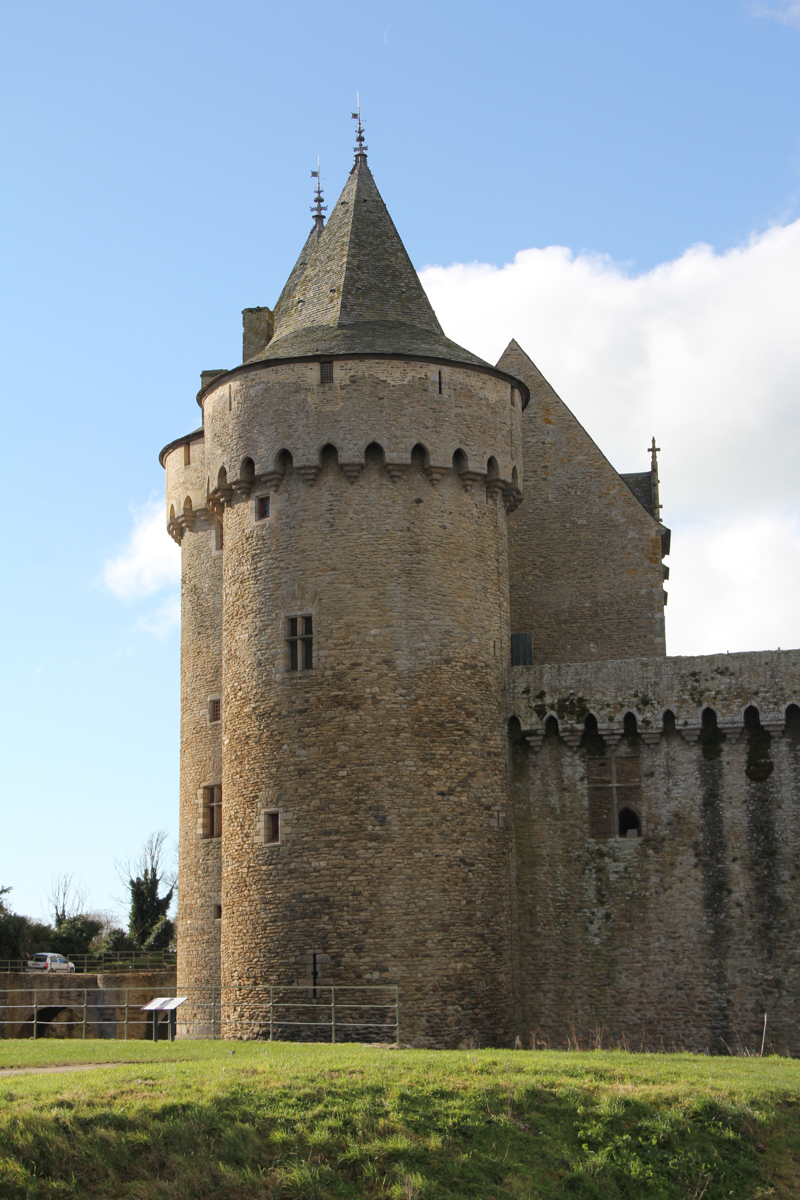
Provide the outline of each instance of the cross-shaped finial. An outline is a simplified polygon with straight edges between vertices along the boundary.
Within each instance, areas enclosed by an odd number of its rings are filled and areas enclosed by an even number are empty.
[[[360,101],[359,94],[357,91],[357,111],[350,114],[352,118],[357,121],[357,129],[356,138],[357,146],[353,148],[356,156],[356,163],[360,160],[366,161],[366,152],[368,147],[364,144],[365,140],[360,113]]]
[[[651,474],[653,494],[653,500],[656,518],[659,518],[659,514],[662,507],[659,501],[659,489],[658,468],[657,455],[660,451],[660,447],[657,447],[654,435],[649,448],[651,456]]]

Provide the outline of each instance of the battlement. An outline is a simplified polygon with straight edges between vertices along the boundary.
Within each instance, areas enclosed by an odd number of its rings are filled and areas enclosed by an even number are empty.
[[[773,651],[559,664],[530,667],[515,667],[511,673],[511,715],[518,719],[522,732],[534,749],[556,720],[559,736],[569,745],[577,748],[586,731],[586,720],[611,747],[625,735],[626,716],[635,718],[636,731],[645,742],[657,743],[662,736],[676,733],[689,743],[698,741],[703,727],[703,711],[712,710],[717,727],[734,743],[744,730],[746,709],[757,709],[762,727],[771,734],[784,732],[787,707],[800,704],[800,650]]]

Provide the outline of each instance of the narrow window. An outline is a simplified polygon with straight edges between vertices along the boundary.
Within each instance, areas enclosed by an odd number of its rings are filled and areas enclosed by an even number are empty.
[[[313,628],[311,615],[288,617],[288,635],[287,639],[289,666],[289,671],[309,670],[313,669]]]
[[[269,844],[274,844],[280,842],[280,813],[276,811],[264,813],[264,834],[265,842]]]
[[[221,786],[216,785],[203,788],[203,837],[207,839],[221,838],[222,830],[222,815]]]
[[[186,443],[184,446],[184,466],[188,466],[191,462],[191,450],[190,443]]]
[[[442,392],[442,372],[443,371],[439,370],[438,375],[438,392],[441,396]]]
[[[257,507],[256,516],[257,520],[264,520],[270,517],[270,496],[262,496],[257,498]]]
[[[221,920],[222,914],[222,908],[221,904],[216,904],[213,906],[214,918],[216,920]]]
[[[213,723],[220,722],[221,720],[221,698],[213,698],[209,700],[209,721]]]
[[[320,362],[320,385],[326,385],[333,383],[333,362]]]
[[[511,666],[532,665],[532,640],[531,636],[525,633],[511,634]]]
[[[215,550],[219,552],[223,551],[224,537],[224,531],[222,521],[217,521],[215,524]]]

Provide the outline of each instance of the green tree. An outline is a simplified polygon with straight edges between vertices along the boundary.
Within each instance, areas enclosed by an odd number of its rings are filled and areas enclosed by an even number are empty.
[[[25,959],[37,951],[50,949],[50,941],[54,932],[51,927],[34,921],[23,915],[14,913],[4,899],[11,889],[7,887],[0,887],[0,959]]]
[[[102,927],[102,921],[82,913],[63,918],[60,924],[54,930],[51,939],[51,949],[68,957],[72,955],[85,955],[90,953],[91,944]]]
[[[134,863],[127,862],[122,876],[130,895],[129,935],[136,948],[164,949],[174,937],[174,923],[167,917],[176,887],[174,879],[168,876],[164,860],[165,854],[166,831],[160,831],[147,838],[139,856]],[[167,892],[159,895],[162,883],[167,887]]]

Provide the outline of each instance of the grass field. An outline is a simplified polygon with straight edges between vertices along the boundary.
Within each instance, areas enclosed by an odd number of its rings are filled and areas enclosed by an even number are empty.
[[[800,1060],[514,1051],[437,1052],[348,1046],[205,1042],[46,1042],[0,1042],[0,1068],[108,1061],[118,1064],[91,1071],[17,1075],[0,1069],[0,1197],[32,1199],[62,1197],[171,1198],[367,1198],[478,1197],[484,1200],[582,1197],[705,1200],[800,1197]]]

